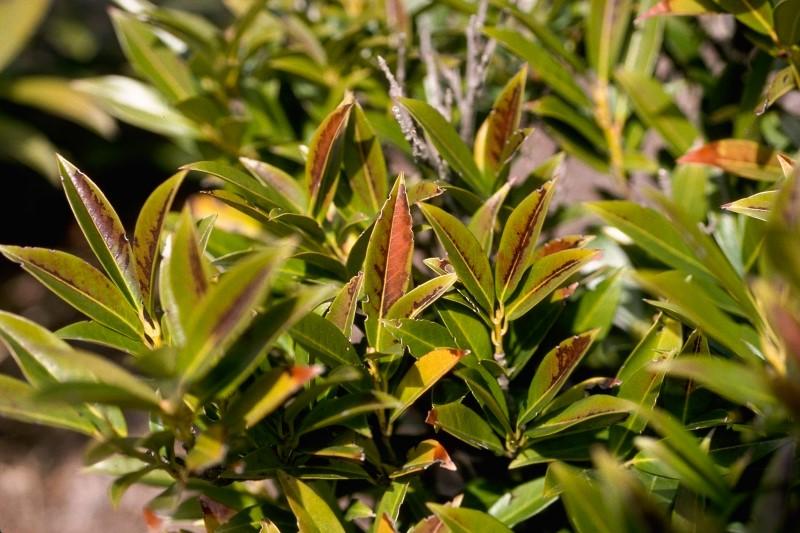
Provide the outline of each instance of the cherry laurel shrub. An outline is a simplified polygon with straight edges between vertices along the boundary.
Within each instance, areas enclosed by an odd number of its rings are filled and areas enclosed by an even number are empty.
[[[162,133],[200,157],[155,188],[128,230],[98,186],[71,162],[59,156],[58,168],[67,201],[94,257],[91,262],[66,252],[6,245],[0,251],[87,318],[53,332],[15,314],[0,311],[0,334],[22,377],[0,376],[0,414],[78,432],[92,439],[85,458],[92,470],[112,475],[111,498],[116,502],[136,482],[162,488],[144,511],[152,531],[204,528],[209,532],[474,531],[784,531],[798,518],[796,442],[800,412],[800,255],[800,191],[789,141],[766,127],[774,101],[797,86],[798,31],[783,21],[799,10],[797,1],[775,2],[538,2],[529,10],[507,2],[453,2],[408,13],[402,3],[317,3],[303,16],[278,2],[230,2],[234,21],[224,30],[196,15],[134,0],[111,12],[123,49],[142,81],[120,77],[92,78],[75,84],[113,116]],[[656,75],[657,61],[673,61],[676,76],[703,85],[713,81],[698,74],[687,46],[703,29],[671,14],[724,16],[754,51],[754,65],[729,137],[705,140],[732,110],[690,121]],[[564,154],[612,177],[612,197],[583,204],[585,235],[565,230],[577,208],[552,202],[562,183]],[[562,151],[525,170],[531,115]],[[174,206],[188,176],[202,176],[201,192]],[[633,189],[632,175],[658,173],[659,188]],[[291,123],[283,103],[299,102],[300,125]],[[644,144],[648,130],[660,142],[657,155]],[[125,98],[146,93],[148,106]],[[723,196],[725,213],[709,207]]]

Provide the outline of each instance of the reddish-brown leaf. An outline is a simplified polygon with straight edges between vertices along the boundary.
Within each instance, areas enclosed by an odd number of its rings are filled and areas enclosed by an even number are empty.
[[[496,100],[487,120],[485,143],[483,147],[484,155],[479,164],[483,171],[494,172],[503,164],[502,157],[507,143],[519,126],[524,96],[527,73],[527,63],[507,84]]]
[[[706,144],[687,153],[677,161],[682,164],[693,163],[713,166],[742,177],[764,181],[774,181],[784,176],[782,166],[778,156],[783,155],[775,150],[752,141],[735,139],[725,139]]]

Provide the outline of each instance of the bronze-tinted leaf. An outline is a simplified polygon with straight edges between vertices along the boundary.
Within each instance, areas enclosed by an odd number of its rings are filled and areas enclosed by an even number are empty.
[[[752,141],[735,139],[725,139],[706,144],[687,153],[678,160],[679,164],[693,163],[714,166],[732,174],[751,179],[765,181],[775,181],[783,176],[782,166],[778,159],[778,151]]]
[[[352,137],[344,147],[344,167],[349,179],[350,187],[358,199],[360,207],[369,215],[377,213],[388,193],[388,176],[382,149],[379,140],[360,105],[355,103],[352,113],[352,120],[349,126],[350,133]]]
[[[525,65],[506,85],[498,96],[486,121],[486,138],[483,148],[483,157],[479,159],[479,166],[484,172],[495,173],[503,163],[502,158],[507,143],[519,126],[525,90],[525,83],[527,75],[527,65]]]
[[[547,241],[535,251],[534,261],[546,256],[562,251],[572,249],[581,248],[584,246],[594,238],[593,236],[577,235],[567,235]]]
[[[153,298],[156,291],[155,285],[158,259],[162,240],[162,232],[167,215],[186,172],[182,170],[157,187],[146,201],[139,214],[135,228],[132,251],[135,259],[136,273],[144,303],[149,312],[154,316],[154,305]]]
[[[346,337],[350,337],[359,297],[362,290],[364,277],[363,272],[359,272],[347,282],[337,294],[327,311],[326,318],[339,328]]]
[[[68,201],[78,223],[92,250],[105,270],[130,301],[138,308],[142,306],[141,293],[136,276],[132,250],[119,217],[102,192],[88,177],[63,157],[58,156],[58,165],[62,183]]]
[[[397,180],[375,223],[367,248],[364,266],[364,288],[366,299],[363,306],[367,319],[365,327],[368,339],[373,346],[377,346],[381,335],[382,326],[381,321],[394,303],[405,293],[411,280],[411,262],[414,244],[410,211],[406,194],[405,181],[402,175]]]
[[[444,446],[434,439],[425,439],[409,451],[406,462],[401,468],[390,475],[391,478],[395,478],[424,470],[433,465],[437,464],[444,469],[453,471],[457,470],[456,466],[453,462]]]
[[[546,216],[549,204],[554,192],[554,181],[550,181],[524,199],[513,211],[509,217],[502,234],[495,261],[495,286],[497,295],[500,300],[505,301],[515,290],[524,273],[530,265],[540,232]]]
[[[553,399],[587,352],[599,330],[593,330],[586,333],[574,336],[561,343],[544,357],[535,374],[529,388],[526,406],[519,416],[517,423],[518,427],[530,421]]]
[[[354,102],[352,95],[348,94],[340,105],[326,117],[314,134],[310,143],[308,157],[305,170],[307,186],[309,193],[309,203],[308,212],[317,217],[324,216],[332,200],[342,158],[343,141],[348,121]]]
[[[424,310],[449,290],[458,279],[456,274],[444,274],[428,281],[408,292],[394,303],[386,314],[386,319],[415,318]]]

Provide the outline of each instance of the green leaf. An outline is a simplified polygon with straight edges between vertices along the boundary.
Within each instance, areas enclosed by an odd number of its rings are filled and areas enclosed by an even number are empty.
[[[583,431],[608,425],[612,422],[626,417],[632,408],[632,403],[609,395],[596,394],[575,402],[561,412],[525,432],[525,435],[532,439],[541,439],[567,430],[578,431]]]
[[[502,443],[485,419],[471,409],[457,401],[446,404],[433,406],[427,415],[426,422],[431,425],[437,430],[443,430],[448,433],[472,446],[483,449],[487,449],[501,456],[505,451]]]
[[[501,208],[510,189],[510,184],[506,183],[496,192],[475,212],[470,221],[468,228],[479,242],[482,248],[487,254],[491,254],[495,231],[497,224],[497,216]]]
[[[540,188],[536,190],[529,195],[514,209],[506,222],[499,245],[495,261],[495,288],[498,299],[504,302],[513,294],[526,270],[530,266],[542,227],[548,211],[549,204],[555,191],[554,182],[550,180]]]
[[[573,105],[582,109],[591,109],[593,104],[575,80],[574,75],[549,52],[535,41],[527,38],[523,34],[515,30],[495,27],[484,29],[484,33],[491,38],[495,39],[503,46],[526,61],[534,73],[540,77],[545,84]]]
[[[278,480],[287,499],[290,507],[296,518],[299,530],[305,533],[345,533],[345,529],[336,511],[330,506],[326,500],[309,485],[281,471],[278,471]]]
[[[277,205],[290,212],[302,213],[308,203],[306,195],[299,182],[279,168],[268,163],[247,158],[241,156],[240,162],[260,183],[270,191],[268,198]]]
[[[325,318],[331,322],[342,331],[343,334],[349,339],[351,334],[356,310],[363,286],[364,273],[359,271],[356,275],[351,278],[342,288],[338,293],[326,312]]]
[[[0,42],[0,72],[4,69],[18,54],[35,31],[49,8],[50,0],[6,0],[0,4],[0,19],[9,22],[5,25],[3,38]]]
[[[187,330],[186,343],[178,356],[178,366],[184,383],[190,383],[200,378],[207,373],[254,318],[253,311],[262,304],[268,292],[271,280],[283,262],[291,253],[294,247],[291,242],[284,242],[282,245],[255,253],[242,260],[222,276],[218,283],[210,288],[197,305],[191,316]]]
[[[352,113],[353,119],[350,125],[350,138],[344,148],[344,168],[348,176],[350,187],[355,194],[364,213],[372,215],[378,212],[388,193],[388,176],[382,149],[379,140],[360,105],[356,103]]]
[[[536,417],[541,411],[555,396],[588,351],[599,330],[593,330],[563,341],[546,355],[538,367],[529,387],[525,409],[520,413],[516,426],[520,427]]]
[[[149,86],[135,79],[116,75],[103,76],[76,80],[71,83],[74,89],[92,98],[96,105],[117,119],[140,128],[160,134],[177,137],[196,138],[200,136],[197,126],[169,105],[161,94]]]
[[[618,62],[621,50],[626,37],[631,14],[632,2],[628,0],[591,0],[587,22],[587,28],[586,39],[589,62],[600,79],[608,81],[612,69]]]
[[[613,516],[608,516],[606,508],[602,503],[605,499],[603,493],[596,483],[591,481],[576,469],[565,464],[557,462],[551,465],[548,474],[552,473],[553,477],[557,483],[570,523],[578,533],[617,533],[609,520]]]
[[[756,112],[757,115],[761,115],[778,100],[786,94],[795,89],[796,85],[796,79],[795,79],[792,66],[788,66],[775,73],[764,89],[762,97],[762,101]]]
[[[78,257],[63,252],[41,248],[27,248],[12,246],[0,246],[0,252],[11,260],[21,264],[23,268],[65,301],[87,316],[108,327],[129,337],[137,338],[143,335],[143,327],[136,311],[126,299],[123,293],[100,272],[91,265]]]
[[[619,268],[613,271],[591,291],[584,294],[579,302],[573,326],[573,332],[584,331],[598,327],[598,339],[605,338],[613,322],[623,289],[622,278],[623,269]]]
[[[408,349],[414,358],[419,358],[428,353],[439,348],[456,347],[456,342],[446,327],[431,321],[419,319],[400,319],[385,322],[384,327]]]
[[[648,370],[653,373],[664,373],[692,380],[722,397],[740,405],[752,406],[760,410],[768,409],[775,406],[778,400],[770,387],[768,379],[760,369],[737,362],[716,357],[704,356],[696,356],[670,360],[661,360],[650,366]]]
[[[393,395],[399,400],[400,406],[391,414],[390,423],[398,418],[420,397],[455,366],[467,352],[463,350],[448,348],[443,348],[432,351],[415,361],[411,368],[407,371],[394,390]]]
[[[171,102],[178,102],[194,96],[196,92],[196,84],[188,67],[159,37],[154,29],[133,16],[116,9],[111,9],[111,16],[113,24],[124,53],[136,71],[154,85]]]
[[[117,129],[115,121],[100,107],[91,98],[75,89],[68,80],[50,76],[26,76],[10,80],[0,91],[5,98],[18,104],[34,107],[56,116],[66,119],[90,129],[103,137],[110,138],[115,134]]]
[[[511,529],[507,527],[501,522],[492,516],[481,511],[473,509],[461,508],[429,503],[426,506],[439,517],[447,528],[453,533],[472,533],[476,531],[488,531],[500,533],[511,533]]]
[[[317,403],[300,422],[296,431],[300,435],[328,427],[341,424],[357,416],[387,409],[396,408],[400,405],[396,399],[384,393],[374,391],[349,394],[334,398],[328,398]]]
[[[522,107],[525,96],[525,84],[527,76],[527,66],[523,66],[521,70],[509,80],[497,97],[486,120],[486,140],[482,148],[476,155],[479,168],[493,176],[504,162],[502,156],[505,152],[506,145],[515,131],[519,129]]]
[[[39,424],[67,429],[88,435],[94,434],[96,430],[93,425],[70,406],[56,404],[49,402],[45,403],[37,400],[37,391],[25,382],[0,374],[0,414],[6,417],[25,422]]]
[[[586,139],[592,145],[604,151],[607,151],[607,142],[602,132],[595,122],[588,117],[572,104],[565,102],[560,98],[554,95],[546,95],[528,104],[526,108],[532,112],[542,117],[555,119],[571,127],[577,133]]]
[[[679,158],[678,162],[684,164],[693,163],[713,166],[738,176],[763,181],[775,181],[783,177],[783,171],[778,158],[780,152],[752,141],[735,139],[724,139],[706,144],[687,153]]]
[[[436,234],[445,250],[459,280],[487,313],[492,313],[494,302],[494,292],[492,288],[492,276],[486,252],[482,249],[480,244],[471,232],[454,216],[437,207],[423,203],[420,208]]]
[[[46,178],[54,184],[58,183],[58,172],[54,163],[52,156],[56,149],[48,139],[40,132],[26,123],[0,115],[0,132],[3,142],[0,146],[0,155],[30,168]]]
[[[243,391],[229,407],[224,420],[228,426],[233,427],[240,425],[247,429],[252,427],[283,404],[290,397],[309,381],[321,373],[321,367],[298,366],[287,368],[276,368],[265,373],[257,379]]]
[[[147,347],[142,342],[121,334],[96,322],[90,321],[81,321],[66,326],[54,332],[60,339],[81,341],[111,348],[126,353],[135,357],[140,355],[147,351]]]
[[[257,206],[266,211],[278,207],[282,207],[285,202],[280,195],[266,186],[261,181],[237,168],[221,161],[200,161],[182,166],[181,169],[202,172],[219,178],[231,185],[234,191]]]
[[[392,320],[404,318],[415,318],[420,315],[423,311],[437,300],[451,288],[458,279],[456,274],[446,274],[436,277],[420,285],[409,291],[397,300],[389,309],[386,315],[386,320]]]
[[[353,346],[348,339],[335,324],[328,320],[311,312],[290,329],[290,335],[311,354],[327,365],[334,367],[342,365],[349,365],[360,366],[360,361]]]
[[[646,12],[638,17],[638,21],[643,21],[649,18],[659,16],[693,16],[720,12],[718,7],[713,0],[660,0]]]
[[[58,163],[62,184],[71,208],[80,227],[92,250],[110,277],[137,309],[142,307],[141,293],[136,276],[132,250],[119,217],[101,191],[89,178],[63,157],[58,156]]]
[[[765,191],[720,206],[726,210],[742,214],[763,221],[769,221],[771,210],[775,203],[778,191]]]
[[[508,434],[513,433],[509,416],[509,411],[506,400],[505,395],[501,389],[495,377],[479,364],[476,364],[470,368],[462,368],[455,373],[459,378],[463,379],[470,391],[484,410],[492,414],[500,423],[504,431]],[[465,359],[464,366],[469,364]],[[473,359],[476,363],[478,359]]]
[[[618,70],[615,76],[617,81],[628,96],[639,118],[648,126],[656,130],[666,143],[669,150],[673,156],[678,157],[687,152],[694,142],[700,135],[696,128],[683,114],[663,88],[659,82],[648,75],[637,72]]]
[[[479,359],[492,359],[493,350],[489,333],[484,323],[472,312],[462,305],[440,300],[436,307],[440,317],[456,342],[457,347],[468,349]]]
[[[504,493],[487,511],[507,526],[512,528],[522,522],[534,516],[547,508],[558,499],[557,495],[546,495],[545,477],[541,477],[514,487],[511,491]]]
[[[535,261],[522,287],[506,307],[506,315],[509,320],[515,320],[522,316],[555,290],[565,281],[587,263],[598,256],[597,250],[569,249],[551,254]]]
[[[790,46],[800,43],[800,20],[797,15],[800,11],[800,2],[797,0],[783,0],[776,4],[774,10],[774,30],[783,45]]]
[[[178,172],[156,188],[146,201],[139,214],[135,227],[132,250],[135,261],[137,277],[145,305],[151,316],[155,316],[155,304],[157,263],[161,250],[162,234],[167,214],[170,210],[176,194],[185,176],[186,172]]]
[[[305,169],[305,175],[309,198],[308,212],[317,219],[326,216],[328,208],[333,198],[335,191],[342,159],[344,140],[348,122],[354,103],[353,95],[348,95],[340,105],[325,118],[316,131],[309,144],[309,151]]]
[[[487,196],[491,185],[483,175],[475,163],[469,149],[460,138],[453,127],[436,109],[424,102],[407,98],[400,98],[400,103],[422,127],[436,149],[447,162],[459,175],[466,184],[476,193],[482,196]]]
[[[26,379],[35,388],[39,388],[63,377],[58,362],[51,357],[51,353],[67,351],[71,349],[69,345],[41,326],[27,319],[4,311],[0,311],[0,336]]]
[[[366,298],[363,309],[368,318],[365,326],[367,337],[371,345],[378,350],[383,344],[383,328],[382,321],[393,304],[406,292],[411,281],[411,264],[414,244],[411,215],[406,194],[405,181],[402,175],[397,180],[375,223],[367,246],[364,267],[364,291]]]
[[[393,481],[381,497],[375,510],[375,516],[380,517],[387,516],[394,524],[397,520],[399,515],[400,508],[404,500],[408,490],[409,484],[406,482]],[[371,533],[379,533],[379,519],[375,519],[371,529]]]

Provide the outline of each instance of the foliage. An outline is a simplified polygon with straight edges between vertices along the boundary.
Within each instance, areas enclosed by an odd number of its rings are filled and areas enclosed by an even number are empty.
[[[200,16],[133,0],[110,12],[123,49],[140,80],[119,76],[84,79],[77,86],[113,116],[167,136],[199,156],[151,192],[130,231],[99,188],[71,162],[57,158],[62,187],[95,262],[65,252],[6,245],[0,251],[87,318],[52,332],[20,316],[0,311],[0,335],[24,378],[1,376],[0,414],[84,433],[93,439],[85,458],[92,469],[116,476],[110,492],[115,502],[136,482],[162,487],[145,512],[151,528],[173,528],[198,520],[209,531],[504,531],[518,529],[601,531],[787,530],[798,514],[796,438],[800,408],[800,310],[798,182],[789,139],[765,125],[783,112],[769,106],[797,84],[797,29],[784,21],[799,9],[795,2],[537,2],[530,11],[506,2],[449,2],[407,8],[402,2],[312,2],[302,14],[282,2],[226,2],[234,17],[223,30]],[[699,56],[686,44],[702,38],[702,26],[667,15],[733,14],[753,56],[739,110],[719,109],[689,120],[672,94],[674,84],[697,83],[711,94],[715,82],[693,67]],[[576,208],[558,201],[565,153],[611,176],[610,196]],[[532,116],[564,151],[524,171]],[[189,177],[202,176],[201,192],[174,206]],[[659,188],[637,186],[633,177],[659,172]],[[672,61],[675,81],[665,84],[657,62]],[[146,413],[147,427],[129,424],[132,411]],[[567,232],[583,214],[583,235]]]

